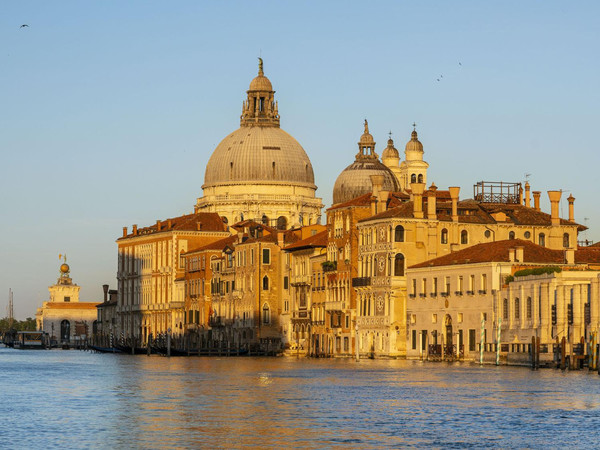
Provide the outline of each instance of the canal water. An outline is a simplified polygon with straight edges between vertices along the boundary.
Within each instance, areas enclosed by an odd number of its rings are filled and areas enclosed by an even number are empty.
[[[600,445],[600,376],[592,371],[566,372],[549,369],[534,372],[526,368],[379,360],[350,360],[278,358],[233,358],[136,356],[92,353],[73,350],[27,351],[0,348],[0,448],[333,448],[476,447],[595,447]]]

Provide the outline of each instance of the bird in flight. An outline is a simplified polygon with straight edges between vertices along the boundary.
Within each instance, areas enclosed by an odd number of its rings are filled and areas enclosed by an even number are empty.
[[[29,27],[29,25],[27,24],[22,24],[20,27],[20,28]]]

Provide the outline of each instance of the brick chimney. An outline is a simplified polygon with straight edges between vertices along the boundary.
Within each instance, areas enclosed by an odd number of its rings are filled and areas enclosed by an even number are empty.
[[[525,185],[525,206],[529,208],[530,206],[530,186],[529,182],[526,182]]]
[[[170,219],[168,219],[167,224],[167,229],[170,230],[172,229],[172,220]]]
[[[533,191],[534,205],[534,210],[539,211],[540,211],[540,201],[541,191]]]
[[[160,231],[161,229],[161,220],[159,219],[157,219],[156,223],[156,227],[157,231]]]
[[[571,193],[568,198],[569,206],[569,221],[574,222],[574,204],[575,198],[574,198]]]
[[[565,249],[565,258],[566,264],[572,265],[575,264],[575,250],[572,248],[568,248],[570,249]]]
[[[108,299],[108,294],[109,286],[108,284],[104,284],[103,286],[102,284],[104,297],[104,302],[106,303]]]
[[[449,192],[451,197],[452,203],[452,221],[454,222],[458,222],[458,213],[457,206],[459,197],[460,187],[449,187]]]
[[[515,247],[515,260],[519,262],[524,262],[524,247],[522,246],[517,246],[519,247]]]
[[[123,237],[126,237],[127,236],[127,232],[128,228],[127,227],[123,227]]]
[[[411,183],[410,185],[413,198],[413,211],[414,217],[420,219],[424,217],[423,212],[423,194],[425,187],[425,183]]]
[[[560,224],[559,209],[559,204],[562,193],[561,191],[547,191],[551,204],[551,221],[553,226],[557,226]]]
[[[382,175],[371,175],[370,177],[372,185],[371,210],[372,216],[382,211],[381,207],[378,205],[380,197],[380,192],[383,186],[384,176]]]
[[[432,183],[427,194],[427,213],[428,219],[437,220],[437,215],[436,211],[437,209],[436,198],[436,194],[437,188],[434,183]]]
[[[509,262],[515,262],[515,248],[509,248],[508,253],[509,251]]]

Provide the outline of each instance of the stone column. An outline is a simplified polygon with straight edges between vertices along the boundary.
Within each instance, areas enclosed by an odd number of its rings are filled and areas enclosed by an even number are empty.
[[[559,338],[566,337],[568,341],[567,328],[567,309],[565,297],[565,286],[556,286],[556,312],[557,322],[556,327]]]
[[[599,314],[600,290],[600,274],[597,278],[592,279],[589,287],[590,291],[590,304],[591,320],[590,329],[594,331],[599,331],[599,323],[600,319]]]
[[[583,326],[584,319],[582,297],[582,284],[578,284],[573,286],[573,315],[572,336],[572,343],[578,343],[580,338],[583,334],[584,327]]]

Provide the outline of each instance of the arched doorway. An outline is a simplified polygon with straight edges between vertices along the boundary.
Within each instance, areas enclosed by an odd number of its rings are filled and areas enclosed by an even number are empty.
[[[66,319],[61,321],[61,332],[60,337],[61,335],[61,341],[64,341],[69,342],[70,340],[70,322]]]

